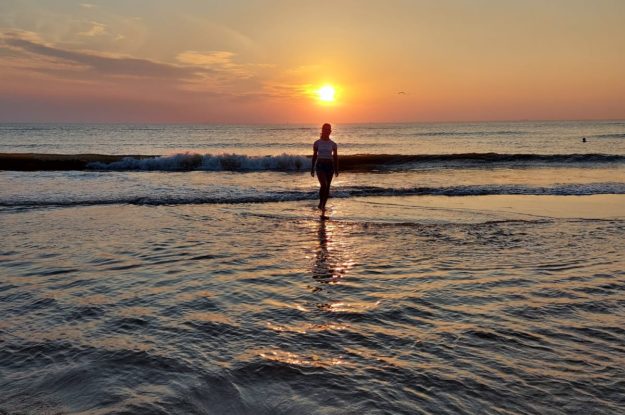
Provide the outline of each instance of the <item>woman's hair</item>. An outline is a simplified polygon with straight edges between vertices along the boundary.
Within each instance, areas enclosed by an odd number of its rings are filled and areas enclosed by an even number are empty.
[[[326,123],[322,125],[322,132],[330,132],[331,130],[331,125],[328,123]]]

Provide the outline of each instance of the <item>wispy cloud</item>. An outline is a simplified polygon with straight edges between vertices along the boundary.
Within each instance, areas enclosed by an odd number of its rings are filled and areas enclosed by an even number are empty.
[[[177,60],[183,63],[194,65],[211,66],[215,65],[228,68],[236,66],[232,61],[232,58],[236,55],[232,52],[224,51],[218,51],[201,53],[194,51],[187,51],[179,54],[178,53]]]
[[[274,65],[262,64],[241,64],[234,61],[236,54],[229,51],[214,51],[208,52],[186,51],[177,55],[177,61],[184,64],[196,66],[204,68],[210,68],[211,70],[232,75],[239,78],[252,78],[259,70],[272,67]]]
[[[89,23],[91,23],[91,27],[87,30],[83,32],[79,32],[78,34],[82,36],[91,37],[93,37],[106,34],[107,32],[107,26],[104,24],[97,22],[93,21]]]
[[[0,34],[0,47],[8,48],[14,52],[22,54],[26,62],[30,56],[33,66],[38,65],[38,72],[45,72],[46,65],[51,65],[71,67],[72,76],[79,70],[96,73],[103,76],[125,76],[145,78],[164,78],[188,83],[199,82],[206,84],[218,82],[226,82],[238,80],[250,80],[257,77],[264,71],[275,66],[268,64],[242,63],[235,62],[236,54],[229,51],[217,51],[207,52],[187,51],[179,53],[176,57],[176,63],[170,63],[141,58],[106,54],[87,51],[68,49],[44,42],[37,34],[31,32],[13,31]],[[105,26],[95,23],[91,30],[82,34],[86,36],[95,36],[106,31]]]
[[[288,99],[305,97],[310,95],[310,91],[314,86],[311,84],[299,84],[295,83],[273,82],[265,82],[263,89],[267,97]]]
[[[0,65],[11,69],[14,74],[35,73],[48,79],[55,79],[74,84],[87,83],[138,88],[164,87],[186,93],[227,97],[231,99],[249,101],[268,99],[275,100],[298,100],[308,97],[313,85],[301,82],[301,76],[289,77],[298,79],[275,79],[268,69],[275,65],[244,63],[236,63],[237,54],[224,50],[207,52],[187,51],[179,53],[176,57],[176,63],[169,63],[133,57],[109,55],[88,51],[72,50],[46,43],[36,33],[15,31],[0,34],[0,53],[3,49],[9,53]],[[315,69],[306,67],[287,72],[287,74],[305,72]]]
[[[197,68],[169,64],[140,58],[111,56],[89,52],[75,51],[47,45],[28,36],[24,36],[20,33],[6,33],[1,38],[5,46],[40,57],[45,57],[81,66],[86,70],[90,70],[103,75],[144,77],[181,79],[193,77],[198,72]],[[201,71],[205,73],[211,72],[205,68]]]
[[[303,95],[304,86],[299,85],[284,85],[271,82],[271,72],[266,70],[275,65],[234,62],[238,55],[232,52],[223,50],[208,52],[186,51],[178,54],[174,63],[163,62],[149,59],[81,50],[71,49],[46,42],[35,33],[19,31],[0,33],[0,68],[12,73],[15,79],[46,79],[50,81],[62,81],[70,85],[86,84],[101,85],[139,90],[156,87],[162,89],[211,97],[222,96],[230,99],[250,101],[260,99],[287,98]]]

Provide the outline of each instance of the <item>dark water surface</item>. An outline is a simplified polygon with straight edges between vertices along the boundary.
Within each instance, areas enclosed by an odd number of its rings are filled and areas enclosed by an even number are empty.
[[[225,205],[216,204],[163,206],[108,205],[1,209],[3,238],[0,255],[0,413],[161,414],[622,414],[625,406],[625,215],[622,196],[613,196],[610,216],[582,204],[591,197],[552,196],[563,215],[512,213],[518,202],[493,195],[479,200],[480,209],[440,197],[436,205],[424,206],[421,198],[375,198],[334,200],[330,220],[319,221],[308,202]],[[524,196],[528,206],[542,204],[540,196]]]
[[[319,137],[320,125],[254,125],[164,124],[54,124],[0,123],[0,153],[46,153],[75,154],[79,153],[127,155],[134,154],[169,155],[182,152],[220,154],[224,153],[254,156],[263,155],[276,156],[283,153],[298,155],[310,154],[314,140]],[[552,155],[593,153],[598,154],[625,155],[625,120],[609,121],[491,122],[456,123],[333,124],[333,137],[339,144],[341,154],[431,154],[477,153],[528,154],[545,154]]]
[[[294,414],[625,414],[625,121],[605,122],[545,122],[334,125],[333,139],[339,144],[341,175],[333,180],[328,220],[322,222],[314,209],[319,183],[309,176],[311,145],[318,136],[318,126],[114,125],[0,124],[0,154],[0,180],[0,414]],[[164,157],[122,157],[135,154]]]

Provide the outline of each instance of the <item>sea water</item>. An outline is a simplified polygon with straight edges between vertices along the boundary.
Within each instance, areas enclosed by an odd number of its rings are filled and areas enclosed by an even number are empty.
[[[586,413],[619,414],[625,402],[625,201],[625,121],[583,122],[335,125],[333,139],[339,144],[340,175],[334,179],[327,221],[315,210],[318,184],[309,174],[312,143],[318,136],[318,126],[110,125],[0,124],[0,153],[34,153],[31,171],[0,171],[0,413],[103,414],[114,413],[245,414]],[[81,169],[46,170],[39,154],[64,154],[67,161],[88,154],[97,155]],[[119,155],[117,162],[98,161],[98,155]]]

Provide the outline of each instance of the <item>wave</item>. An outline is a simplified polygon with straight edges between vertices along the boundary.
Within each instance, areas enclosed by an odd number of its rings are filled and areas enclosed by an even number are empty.
[[[625,138],[625,133],[612,133],[610,134],[601,134],[589,136],[589,137],[596,138]]]
[[[529,133],[526,131],[501,130],[499,131],[429,131],[413,133],[410,135],[417,136],[435,136],[433,137],[442,136],[490,136],[513,135],[525,135]]]
[[[288,191],[260,193],[249,190],[242,190],[240,194],[214,195],[200,195],[192,191],[183,195],[157,194],[127,195],[95,197],[57,196],[35,199],[0,200],[0,207],[10,207],[82,206],[124,204],[139,205],[175,205],[198,204],[232,204],[261,203],[314,200],[318,197],[318,191]],[[625,183],[594,183],[590,184],[566,184],[547,187],[538,187],[519,185],[473,185],[438,187],[411,187],[395,188],[368,186],[340,187],[333,190],[332,197],[337,198],[388,196],[413,196],[417,195],[446,196],[519,195],[564,195],[575,196],[605,194],[625,194]]]
[[[88,170],[111,171],[232,171],[248,172],[253,171],[304,171],[310,169],[311,158],[307,156],[283,154],[278,156],[253,156],[234,154],[222,154],[218,155],[189,153],[178,154],[167,156],[141,155],[66,154],[5,153],[0,153],[0,170],[34,171],[45,170]],[[625,155],[599,154],[511,154],[489,153],[462,153],[458,154],[424,154],[412,155],[370,154],[340,155],[340,170],[351,171],[404,170],[440,167],[444,168],[486,166],[533,167],[584,164],[625,163]]]
[[[119,170],[126,171],[130,170],[159,171],[188,171],[192,170],[211,171],[296,171],[309,170],[312,162],[308,157],[283,154],[279,156],[271,156],[263,157],[232,154],[213,155],[207,154],[205,155],[186,153],[163,157],[149,158],[140,158],[126,157],[121,160],[110,163],[92,162],[88,164],[87,168],[98,170]]]

